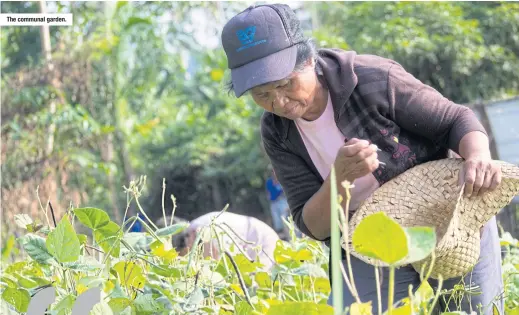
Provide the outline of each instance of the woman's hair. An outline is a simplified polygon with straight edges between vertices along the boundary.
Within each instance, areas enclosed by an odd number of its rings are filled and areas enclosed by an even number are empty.
[[[315,60],[317,57],[317,51],[314,43],[311,38],[300,43],[296,44],[297,50],[297,54],[296,63],[293,72],[299,72],[306,68],[308,60]],[[226,85],[228,92],[229,93],[233,92],[234,89],[232,81],[230,79]]]

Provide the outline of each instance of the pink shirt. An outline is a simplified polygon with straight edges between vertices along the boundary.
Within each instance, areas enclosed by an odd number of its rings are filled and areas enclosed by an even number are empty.
[[[307,150],[313,162],[323,179],[326,179],[330,173],[333,164],[337,155],[338,150],[344,145],[345,138],[335,123],[332,104],[330,95],[328,95],[328,101],[327,106],[323,114],[317,119],[313,121],[307,121],[303,119],[297,119],[295,122]],[[367,199],[379,186],[378,182],[372,174],[369,174],[354,181],[354,186],[351,190],[350,210],[355,210],[363,200]]]

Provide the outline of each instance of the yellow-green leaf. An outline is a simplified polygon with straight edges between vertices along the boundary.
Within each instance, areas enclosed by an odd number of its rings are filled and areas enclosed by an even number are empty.
[[[26,312],[30,301],[30,295],[28,291],[24,289],[18,288],[12,288],[8,287],[3,291],[2,295],[2,299],[14,307],[16,311],[23,313]]]
[[[80,253],[80,247],[79,240],[67,216],[65,216],[59,223],[55,229],[50,232],[46,240],[46,246],[49,253],[53,256],[60,262],[72,262],[76,261],[79,257]]]
[[[108,224],[94,231],[94,236],[95,240],[101,247],[106,253],[110,252],[110,255],[118,259],[120,252],[120,241],[123,234],[121,228],[114,222],[110,221]]]
[[[283,303],[272,305],[269,309],[267,315],[333,315],[334,311],[332,306],[323,304],[317,304],[310,302],[283,302]]]
[[[396,222],[389,217],[383,212],[378,212],[363,219],[353,232],[352,241],[354,249],[359,253],[366,256],[377,259],[389,264],[394,264],[408,255],[408,243],[406,234],[403,228]]]
[[[258,284],[260,288],[266,288],[270,289],[272,286],[272,282],[271,278],[269,274],[265,272],[259,272],[255,274],[255,279]]]
[[[173,261],[178,255],[178,254],[175,249],[165,250],[165,247],[163,243],[159,241],[155,241],[150,245],[151,253],[155,256],[162,258],[164,262],[169,263]]]
[[[89,208],[79,208],[74,210],[74,213],[80,222],[86,226],[94,230],[102,227],[106,225],[110,222],[110,218],[106,212],[100,209],[88,207]]]
[[[145,284],[145,277],[143,275],[141,267],[133,262],[125,261],[119,261],[113,268],[116,272],[118,276],[121,286],[129,288],[131,287],[138,288],[142,289]]]
[[[112,299],[108,302],[108,303],[113,312],[117,314],[123,311],[129,306],[131,305],[131,301],[127,298],[121,297],[117,297]]]
[[[350,307],[350,315],[372,315],[372,303],[370,302],[366,302],[368,303],[353,303]]]
[[[413,315],[411,305],[407,304],[405,305],[404,305],[395,309],[393,309],[392,314],[393,315]]]

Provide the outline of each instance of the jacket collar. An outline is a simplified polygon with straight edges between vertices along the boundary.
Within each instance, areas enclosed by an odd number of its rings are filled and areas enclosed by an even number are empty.
[[[352,51],[346,51],[335,49],[321,49],[318,53],[316,68],[316,73],[321,83],[329,90],[334,112],[334,117],[336,122],[339,120],[341,111],[340,110],[348,100],[357,84],[358,80],[354,70],[354,60],[357,52]],[[276,128],[279,131],[283,141],[288,140],[290,128],[293,128],[293,121],[286,118],[274,115]]]

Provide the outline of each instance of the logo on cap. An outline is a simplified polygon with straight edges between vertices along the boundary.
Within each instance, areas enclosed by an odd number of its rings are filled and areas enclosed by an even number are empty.
[[[254,42],[254,38],[256,31],[256,26],[249,26],[244,29],[238,30],[236,33],[242,45],[241,47],[237,49],[237,52],[241,51],[248,48],[264,43],[267,43],[265,39],[258,41]]]

